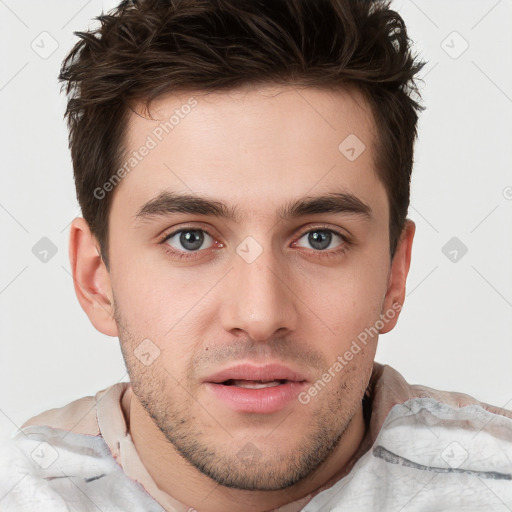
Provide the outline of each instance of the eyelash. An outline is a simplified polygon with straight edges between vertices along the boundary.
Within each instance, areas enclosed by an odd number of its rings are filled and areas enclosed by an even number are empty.
[[[351,244],[347,236],[338,231],[326,226],[317,226],[304,231],[299,234],[294,243],[308,233],[316,231],[324,231],[332,233],[339,236],[343,242],[339,248],[328,252],[310,249],[312,250],[316,257],[329,259],[338,257],[346,252]],[[169,246],[166,242],[175,235],[182,232],[191,231],[203,231],[215,240],[215,237],[208,231],[210,230],[200,227],[186,226],[165,235],[158,243],[163,246],[164,251],[171,256],[180,260],[185,260],[196,257],[195,255],[202,250],[185,252],[176,251]]]

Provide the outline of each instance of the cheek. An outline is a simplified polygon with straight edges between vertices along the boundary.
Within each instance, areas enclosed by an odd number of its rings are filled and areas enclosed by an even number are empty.
[[[193,308],[194,304],[201,295],[198,285],[197,277],[192,278],[194,282],[192,287],[191,276],[183,269],[173,269],[168,266],[163,265],[161,259],[153,259],[149,261],[135,255],[119,258],[112,266],[111,278],[116,304],[133,327],[138,327],[150,332],[159,337],[165,336],[172,327]]]
[[[184,269],[167,269],[141,264],[140,260],[131,262],[127,259],[116,266],[117,274],[112,276],[112,283],[118,322],[122,324],[120,331],[120,338],[127,352],[136,353],[138,345],[148,339],[153,343],[148,345],[150,350],[158,354],[155,366],[165,368],[173,375],[178,375],[189,361],[190,354],[197,351],[197,340],[202,338],[198,337],[197,307],[205,307],[205,300],[198,306],[197,301],[206,293],[207,289],[203,290],[204,283],[196,277],[193,284],[189,275],[185,276]],[[134,359],[134,366],[139,364]]]
[[[329,336],[344,340],[348,338],[357,336],[360,332],[374,324],[380,315],[387,287],[388,271],[387,266],[377,259],[363,264],[353,265],[344,269],[324,280],[315,287],[305,285],[302,290],[303,297],[307,297],[306,302],[310,307],[327,326],[326,332]]]

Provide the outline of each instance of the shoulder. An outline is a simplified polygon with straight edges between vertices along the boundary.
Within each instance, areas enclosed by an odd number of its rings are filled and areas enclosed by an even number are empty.
[[[510,465],[512,454],[512,411],[488,404],[464,393],[440,390],[407,382],[400,373],[389,366],[375,363],[367,395],[371,404],[370,427],[358,453],[358,459],[350,473],[314,498],[309,505],[320,511],[326,505],[331,510],[398,510],[406,504],[408,510],[497,510],[498,501],[512,503],[512,475]]]
[[[119,399],[123,392],[130,384],[125,382],[121,382],[113,385],[99,392],[94,396],[86,396],[73,401],[61,407],[48,410],[41,413],[27,420],[21,427],[23,429],[30,426],[48,426],[53,428],[75,433],[95,436],[100,435],[100,430],[97,415],[97,405],[99,401],[104,400],[111,401],[113,406],[118,403]]]
[[[13,436],[0,444],[0,492],[2,512],[18,512],[22,510],[61,512],[77,511],[84,512],[121,510],[128,512],[144,510],[150,512],[164,512],[138,482],[127,476],[113,455],[99,427],[102,422],[98,409],[104,408],[112,416],[121,415],[119,400],[130,383],[118,383],[99,392],[94,396],[83,397],[64,406],[46,411],[27,420]]]
[[[127,476],[111,455],[109,448],[101,436],[87,435],[41,425],[28,425],[23,428],[12,438],[0,443],[0,492],[2,512],[36,511],[41,512],[84,512],[111,511],[138,512],[142,510],[150,512],[163,512],[163,510],[144,489],[142,485]]]
[[[372,378],[371,386],[376,399],[374,405],[379,408],[383,403],[388,413],[392,406],[400,404],[412,399],[419,398],[431,398],[437,402],[442,403],[454,409],[458,409],[469,406],[478,406],[492,414],[503,416],[512,419],[512,411],[508,409],[503,408],[481,401],[470,395],[461,392],[442,390],[422,385],[408,383],[400,373],[389,365],[375,363]]]

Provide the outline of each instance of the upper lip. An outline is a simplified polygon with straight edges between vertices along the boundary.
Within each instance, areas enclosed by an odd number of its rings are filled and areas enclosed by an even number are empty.
[[[217,383],[221,383],[231,379],[238,380],[263,381],[285,380],[298,382],[307,381],[306,377],[299,372],[283,365],[274,363],[261,366],[250,364],[238,364],[220,371],[205,378],[203,382]]]

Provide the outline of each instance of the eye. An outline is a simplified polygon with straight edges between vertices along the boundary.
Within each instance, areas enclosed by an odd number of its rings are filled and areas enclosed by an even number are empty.
[[[193,227],[184,227],[166,235],[159,243],[171,257],[182,260],[190,258],[194,258],[208,249],[213,248],[221,248],[225,246],[218,241],[204,229]],[[292,243],[293,247],[304,247],[312,249],[318,257],[327,257],[329,258],[338,257],[346,251],[349,247],[350,243],[346,236],[330,228],[319,227],[311,230],[304,233]]]
[[[342,235],[331,229],[318,229],[311,230],[303,234],[294,244],[303,247],[308,247],[307,245],[302,245],[301,241],[305,240],[305,244],[309,244],[309,248],[311,248],[316,251],[323,251],[341,246],[346,242],[346,238]]]
[[[207,248],[202,246],[206,242],[211,244],[214,240],[207,232],[201,229],[181,229],[166,236],[162,243],[166,243],[173,248],[179,251],[192,252]]]

